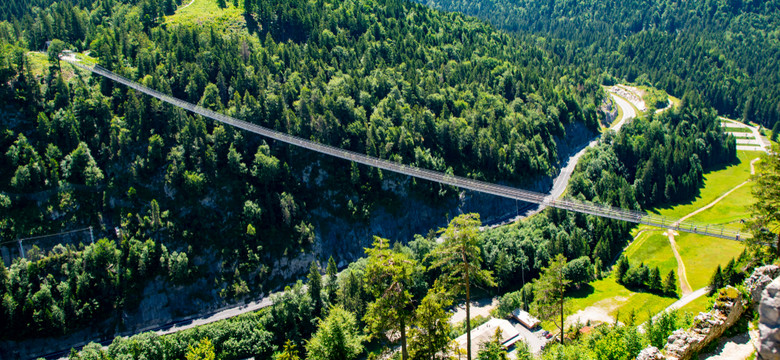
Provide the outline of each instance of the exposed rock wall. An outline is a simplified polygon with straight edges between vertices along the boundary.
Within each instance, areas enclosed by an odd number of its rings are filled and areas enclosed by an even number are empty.
[[[760,317],[759,326],[760,346],[757,357],[758,359],[767,360],[780,360],[780,276],[773,281],[763,290],[759,308],[759,313]]]
[[[752,303],[757,307],[761,300],[762,294],[767,285],[780,275],[780,266],[774,265],[768,265],[756,268],[749,278],[745,280],[745,287],[749,294],[750,294]]]

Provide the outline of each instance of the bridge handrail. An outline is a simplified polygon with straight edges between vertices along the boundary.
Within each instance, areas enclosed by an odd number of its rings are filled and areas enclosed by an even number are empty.
[[[88,67],[73,61],[65,60],[77,67],[110,79],[175,106],[229,125],[282,142],[346,160],[438,183],[516,200],[544,205],[581,213],[658,227],[671,228],[681,231],[735,240],[743,240],[739,232],[719,226],[669,220],[635,210],[621,208],[589,202],[577,201],[569,199],[555,199],[546,194],[511,187],[420,168],[343,149],[305,139],[231,117],[173,97],[149,88],[99,66]]]

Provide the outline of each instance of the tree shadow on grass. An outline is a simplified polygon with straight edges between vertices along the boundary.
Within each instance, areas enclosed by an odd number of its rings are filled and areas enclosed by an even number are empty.
[[[702,187],[698,187],[692,195],[687,198],[680,201],[671,201],[658,204],[647,210],[648,213],[659,215],[661,210],[668,210],[680,206],[690,205],[701,199],[701,191]],[[739,165],[741,162],[738,158],[733,161],[726,163],[711,165],[705,169],[705,174],[723,170]]]
[[[595,292],[595,288],[591,285],[586,283],[581,285],[578,289],[576,288],[569,289],[566,293],[566,297],[571,298],[579,299],[586,298],[591,295]]]

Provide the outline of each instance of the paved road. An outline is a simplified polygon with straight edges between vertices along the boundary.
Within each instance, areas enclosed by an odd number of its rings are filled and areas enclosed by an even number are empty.
[[[633,107],[628,101],[621,97],[614,94],[610,94],[613,99],[622,110],[623,112],[623,116],[619,122],[611,128],[618,133],[624,124],[637,116],[636,112]],[[659,111],[663,111],[665,109],[660,109]]]
[[[679,309],[702,296],[706,295],[708,291],[708,287],[703,287],[686,295],[682,297],[678,300],[670,305],[661,312],[652,317],[655,321],[663,312],[668,312]],[[644,323],[637,328],[642,333],[644,333]]]
[[[558,176],[554,179],[552,187],[547,198],[550,199],[557,199],[561,197],[565,191],[572,174],[578,162],[588,148],[596,146],[601,136],[597,135],[586,145],[582,147],[574,154],[567,159]],[[624,99],[614,94],[610,94],[617,104],[622,110],[623,116],[615,125],[610,128],[616,132],[619,132],[623,125],[632,119],[636,117],[636,113],[633,107]],[[535,209],[530,211],[527,215],[528,216],[538,213],[547,208],[543,205],[538,205]]]
[[[146,332],[154,332],[160,335],[164,335],[173,333],[237,316],[246,313],[258,310],[272,305],[269,295],[261,300],[222,309],[215,312],[174,320],[165,324],[123,333],[116,334],[115,336],[127,337]],[[94,342],[99,343],[105,348],[113,342],[113,338],[107,340],[95,339],[71,346],[66,350],[62,350],[57,352],[31,357],[34,358],[42,357],[48,359],[68,359],[71,347],[79,350],[89,343]]]

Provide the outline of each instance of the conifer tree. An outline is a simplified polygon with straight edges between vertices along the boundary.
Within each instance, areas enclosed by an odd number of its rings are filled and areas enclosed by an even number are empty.
[[[313,311],[316,316],[320,316],[322,309],[322,298],[321,294],[322,286],[322,276],[321,276],[318,263],[315,260],[311,262],[309,275],[308,276],[308,292],[313,302],[314,307]]]
[[[675,274],[673,270],[671,270],[665,279],[663,288],[663,292],[668,295],[676,294],[677,285],[676,282],[676,278]]]

